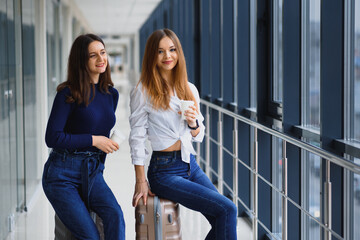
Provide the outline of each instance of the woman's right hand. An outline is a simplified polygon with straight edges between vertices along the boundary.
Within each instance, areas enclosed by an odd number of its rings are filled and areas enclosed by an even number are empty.
[[[110,153],[114,152],[112,151],[116,151],[119,149],[119,145],[114,141],[104,136],[97,136],[93,135],[92,138],[92,145],[99,149],[107,154]]]
[[[135,184],[135,188],[132,203],[133,207],[136,207],[140,199],[143,198],[144,205],[148,204],[147,203],[147,199],[148,195],[153,196],[155,196],[156,195],[152,193],[150,189],[147,181],[142,181],[144,182],[136,182]]]

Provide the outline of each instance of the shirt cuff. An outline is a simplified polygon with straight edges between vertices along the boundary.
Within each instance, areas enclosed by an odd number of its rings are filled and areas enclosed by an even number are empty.
[[[140,165],[144,166],[145,165],[145,161],[142,159],[133,159],[132,162],[133,165]]]

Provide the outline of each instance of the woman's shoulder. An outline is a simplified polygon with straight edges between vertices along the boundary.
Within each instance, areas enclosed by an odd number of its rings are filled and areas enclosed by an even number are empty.
[[[65,85],[64,85],[59,88],[58,86],[57,93],[59,95],[70,96],[71,94],[71,90],[69,86]]]
[[[198,93],[198,89],[197,88],[193,83],[189,82],[188,83],[190,90],[194,93],[192,94]]]
[[[117,89],[115,87],[111,86],[108,87],[109,92],[113,95],[118,95],[119,94]]]
[[[146,95],[146,90],[143,86],[142,82],[140,81],[132,88],[131,92],[132,96],[134,94]]]

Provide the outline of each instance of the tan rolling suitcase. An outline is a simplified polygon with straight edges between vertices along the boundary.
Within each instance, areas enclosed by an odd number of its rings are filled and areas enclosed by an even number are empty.
[[[76,240],[76,238],[72,235],[71,231],[66,228],[66,227],[58,217],[55,213],[55,240]],[[106,239],[104,237],[103,223],[100,217],[95,214],[94,212],[90,212],[90,214],[92,218],[96,224],[98,230],[100,235],[100,239],[102,240]]]
[[[181,240],[181,231],[179,209],[179,204],[165,199],[161,199],[156,196],[154,197],[148,196],[147,204],[145,207],[141,198],[138,205],[135,209],[136,227],[136,240]]]

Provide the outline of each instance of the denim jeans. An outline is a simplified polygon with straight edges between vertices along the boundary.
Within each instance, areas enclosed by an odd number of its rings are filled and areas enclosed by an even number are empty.
[[[186,207],[202,213],[210,223],[212,228],[205,239],[230,240],[236,240],[237,209],[234,203],[224,196],[220,194],[203,171],[199,167],[193,155],[191,155],[190,164],[186,163],[181,160],[181,151],[177,151],[168,153],[158,152],[153,152],[148,170],[148,178],[151,189],[151,191],[160,197],[168,199],[177,202]]]
[[[69,152],[66,150],[52,150],[44,167],[42,182],[44,191],[59,218],[77,239],[100,239],[96,226],[89,213],[89,209],[95,212],[103,220],[105,239],[118,240],[125,240],[125,224],[121,208],[112,192],[104,180],[103,175],[104,165],[100,159],[104,156],[102,152]]]

